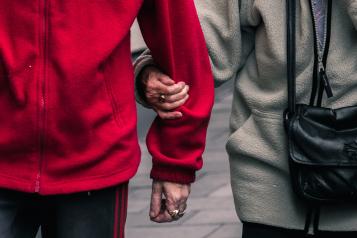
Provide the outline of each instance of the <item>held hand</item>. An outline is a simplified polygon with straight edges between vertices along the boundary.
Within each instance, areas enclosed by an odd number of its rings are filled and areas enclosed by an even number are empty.
[[[152,192],[150,209],[150,213],[149,215],[151,220],[158,223],[171,222],[177,220],[182,217],[187,206],[187,200],[190,193],[190,184],[181,184],[169,182],[157,181],[154,180],[152,186]]]
[[[176,119],[182,117],[182,112],[173,110],[181,106],[186,102],[189,97],[188,92],[190,87],[183,82],[175,83],[171,78],[164,74],[158,69],[152,66],[148,66],[150,67],[145,68],[142,74],[141,78],[141,82],[143,87],[146,100],[153,108],[158,114],[160,118],[165,119]]]

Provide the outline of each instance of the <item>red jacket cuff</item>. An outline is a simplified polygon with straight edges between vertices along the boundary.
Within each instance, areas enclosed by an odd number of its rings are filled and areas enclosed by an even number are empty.
[[[170,166],[157,165],[153,165],[150,176],[153,179],[163,181],[173,182],[183,184],[189,184],[194,182],[195,180],[195,170],[191,170],[186,168],[181,168]]]

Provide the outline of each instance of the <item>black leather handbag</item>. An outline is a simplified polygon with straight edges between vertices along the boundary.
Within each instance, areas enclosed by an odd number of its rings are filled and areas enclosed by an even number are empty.
[[[296,80],[295,71],[296,57],[295,53],[296,47],[295,32],[296,0],[286,0],[287,4],[287,64],[288,86],[288,107],[284,114],[285,126],[288,137],[289,155],[289,162],[292,184],[295,191],[303,200],[317,204],[324,202],[346,202],[357,201],[357,107],[355,106],[334,109],[321,107],[321,97],[325,90],[328,95],[332,93],[327,90],[325,76],[320,72],[316,73],[317,77],[317,84],[320,85],[319,98],[317,105],[311,99],[309,104],[296,104]]]

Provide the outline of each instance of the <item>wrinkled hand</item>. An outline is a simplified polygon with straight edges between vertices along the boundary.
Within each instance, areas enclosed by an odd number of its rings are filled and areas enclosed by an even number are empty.
[[[151,200],[150,211],[149,215],[151,220],[158,223],[171,222],[177,220],[172,217],[169,212],[171,211],[179,210],[180,214],[184,212],[187,206],[187,200],[190,193],[190,184],[181,184],[169,182],[157,181],[154,180],[152,186],[152,193]]]
[[[179,118],[183,116],[181,112],[173,110],[183,105],[187,101],[189,97],[188,92],[190,87],[183,82],[176,83],[168,76],[162,73],[160,70],[153,66],[150,66],[145,68],[140,79],[142,84],[145,97],[147,102],[158,114],[160,118],[165,119],[175,119]],[[160,95],[164,95],[164,100],[160,100]]]

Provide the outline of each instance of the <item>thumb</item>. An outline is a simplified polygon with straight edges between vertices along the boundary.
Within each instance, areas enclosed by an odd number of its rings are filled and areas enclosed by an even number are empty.
[[[153,181],[152,188],[151,201],[150,208],[150,212],[149,214],[150,218],[154,218],[158,216],[161,210],[161,205],[162,197],[163,187],[162,183],[157,181]]]

